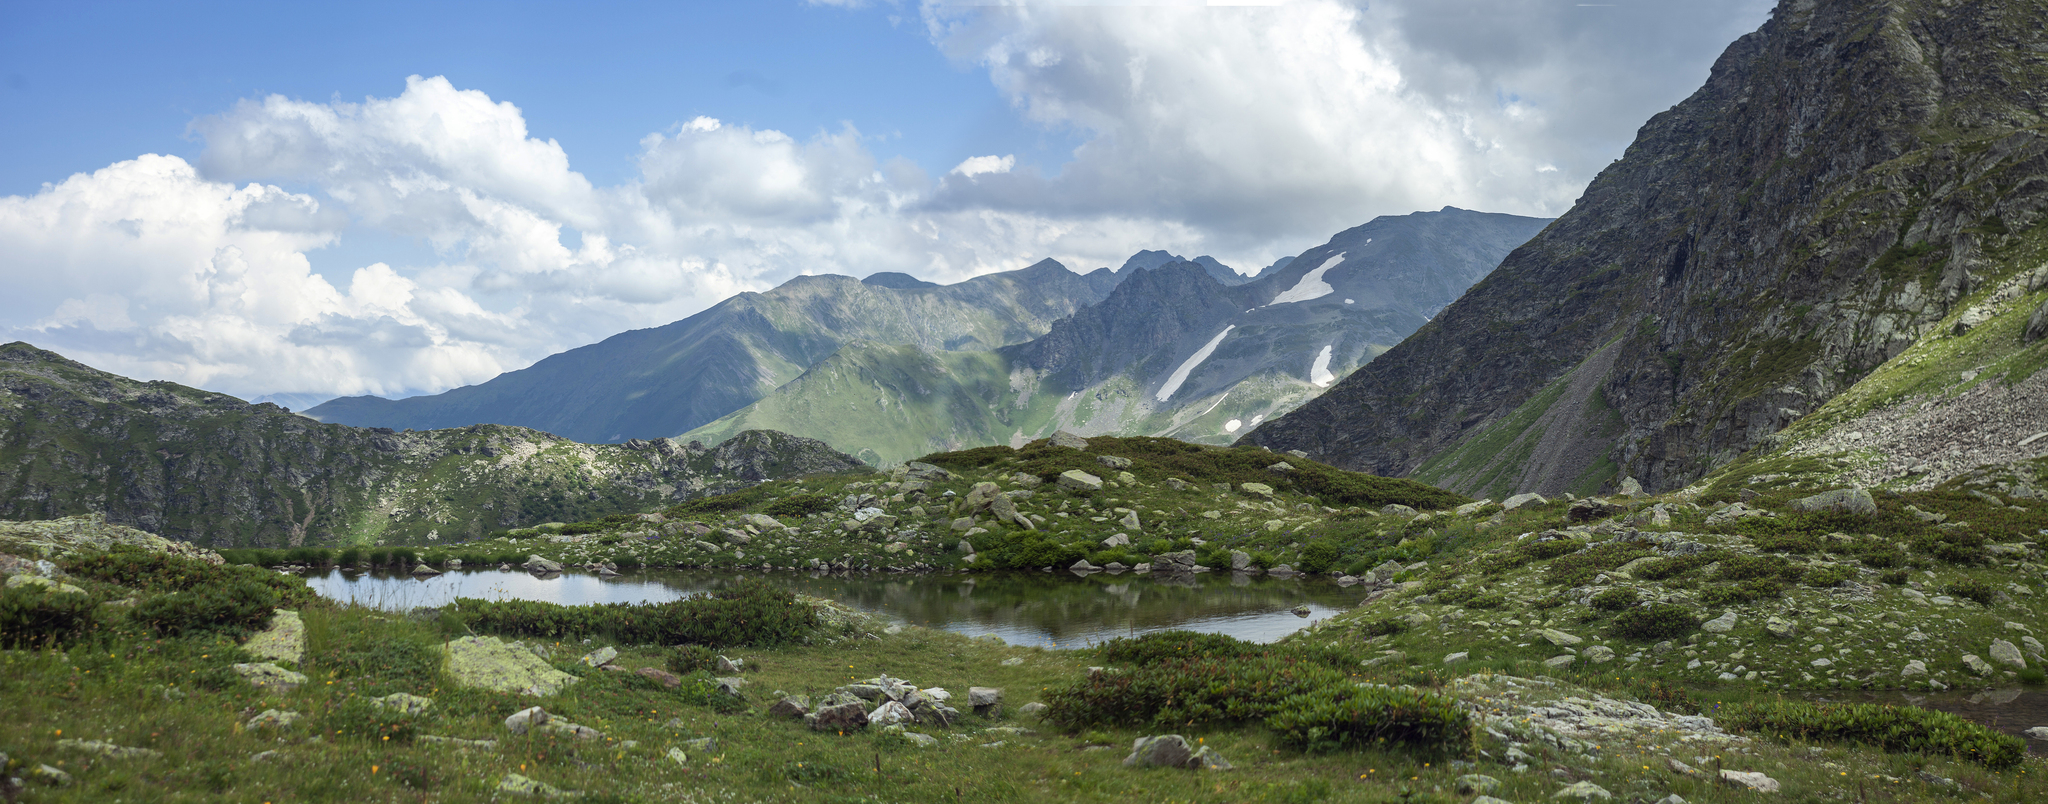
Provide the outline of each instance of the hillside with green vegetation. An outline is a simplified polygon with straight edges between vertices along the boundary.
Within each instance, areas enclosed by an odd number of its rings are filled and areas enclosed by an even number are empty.
[[[2017,736],[1916,706],[1809,702],[1800,691],[1961,689],[2047,682],[2033,628],[2048,601],[2033,536],[2048,528],[2048,502],[2016,496],[1988,502],[1969,481],[1927,491],[1805,498],[1759,481],[1693,495],[1495,503],[1250,448],[1220,449],[1161,439],[1062,440],[937,454],[882,476],[810,478],[473,543],[408,552],[231,551],[226,565],[138,537],[53,551],[54,572],[0,556],[0,696],[18,704],[0,724],[0,754],[30,800],[487,800],[575,793],[599,801],[1263,800],[1313,802],[1548,800],[1561,796],[1744,801],[1768,786],[1789,800],[2037,800],[2047,770]],[[1041,650],[876,620],[827,601],[795,597],[737,574],[714,593],[661,604],[581,606],[470,600],[405,616],[316,600],[296,578],[239,564],[519,562],[522,555],[595,566],[859,566],[983,571],[1083,559],[1170,584],[1187,571],[1324,571],[1375,590],[1367,603],[1270,646],[1173,631],[1073,651]]]
[[[663,440],[589,446],[530,429],[490,425],[422,432],[356,428],[318,422],[268,404],[252,405],[229,396],[164,382],[141,382],[109,374],[24,343],[0,345],[0,518],[39,519],[93,513],[152,532],[213,547],[262,547],[406,545],[473,539],[495,531],[549,522],[582,520],[735,489],[765,480],[817,472],[866,472],[866,467],[816,441],[775,433],[747,433],[710,449]]]

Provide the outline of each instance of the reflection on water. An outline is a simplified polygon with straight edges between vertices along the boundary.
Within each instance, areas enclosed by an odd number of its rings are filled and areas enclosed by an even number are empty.
[[[1266,643],[1360,603],[1367,594],[1359,587],[1342,587],[1325,579],[1289,579],[1214,573],[1180,577],[1026,572],[1022,573],[841,576],[777,573],[755,575],[796,592],[831,599],[899,621],[975,636],[993,634],[1009,643],[1064,648],[1080,647],[1118,637],[1176,628],[1223,634]],[[703,571],[653,570],[625,574],[609,580],[574,572],[542,579],[517,571],[461,571],[420,579],[395,573],[359,573],[331,570],[306,580],[323,597],[394,610],[445,605],[457,597],[539,600],[564,604],[663,602],[729,585],[744,575]],[[1310,612],[1304,617],[1289,611],[1302,605]]]
[[[1845,692],[1818,699],[1857,703],[1907,704],[1956,714],[2006,733],[2024,738],[2026,728],[2048,725],[2048,693],[2018,688],[2003,688],[1982,691],[1926,693],[1886,691]],[[2026,739],[2029,753],[2048,756],[2048,741]]]

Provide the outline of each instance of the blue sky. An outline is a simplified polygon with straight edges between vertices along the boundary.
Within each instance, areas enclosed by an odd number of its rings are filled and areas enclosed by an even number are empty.
[[[1053,257],[1078,270],[1117,265],[1141,248],[1217,257],[1246,273],[1374,217],[1448,206],[1535,215],[1559,215],[1646,119],[1697,89],[1721,49],[1768,18],[1767,1],[1297,0],[1268,7],[1209,8],[1189,3],[969,5],[836,0],[832,2],[570,4],[548,3],[0,3],[0,280],[0,339],[26,340],[126,376],[171,380],[243,395],[414,394],[478,382],[560,350],[688,316],[737,292],[768,289],[798,274],[903,271],[945,283]]]

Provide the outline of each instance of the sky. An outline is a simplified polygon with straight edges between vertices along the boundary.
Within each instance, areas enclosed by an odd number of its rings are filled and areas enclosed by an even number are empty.
[[[901,271],[944,284],[1053,258],[1078,271],[1117,266],[1139,249],[1214,256],[1245,274],[1376,217],[1446,207],[1558,216],[1647,120],[1697,90],[1722,49],[1769,18],[1766,0],[1380,0],[1304,0],[1252,5],[765,0],[742,3],[166,3],[0,1],[0,284],[0,341],[23,340],[114,373],[305,405],[337,395],[405,396],[472,384],[629,329],[658,326],[803,274]]]

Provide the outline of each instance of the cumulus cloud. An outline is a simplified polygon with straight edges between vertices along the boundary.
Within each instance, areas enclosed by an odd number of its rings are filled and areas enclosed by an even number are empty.
[[[742,290],[763,290],[798,274],[904,271],[944,283],[1054,257],[1083,272],[1147,247],[1213,255],[1250,270],[1375,216],[1454,205],[1533,214],[1558,214],[1648,115],[1689,92],[1726,41],[1762,20],[1763,0],[1579,10],[1534,0],[1453,3],[1304,1],[1271,8],[994,7],[925,3],[921,18],[935,47],[982,70],[1028,125],[1075,134],[1082,143],[1062,165],[1025,164],[1014,154],[969,155],[936,176],[910,160],[882,155],[854,121],[794,134],[699,116],[639,139],[633,180],[594,187],[557,142],[533,137],[518,106],[440,77],[410,77],[396,96],[320,103],[272,95],[192,122],[205,150],[193,161],[149,154],[0,200],[0,244],[12,292],[0,298],[0,335],[45,345],[111,370],[240,393],[403,394],[466,385],[620,331],[675,321]],[[432,245],[430,259],[314,269],[313,256],[358,231],[380,231]]]

